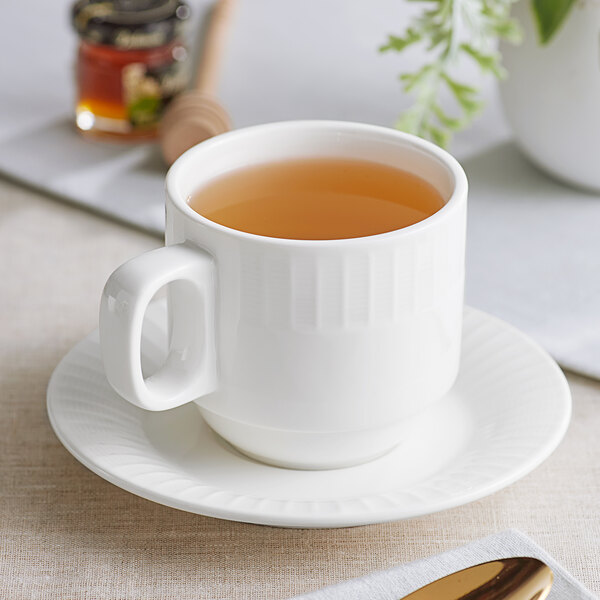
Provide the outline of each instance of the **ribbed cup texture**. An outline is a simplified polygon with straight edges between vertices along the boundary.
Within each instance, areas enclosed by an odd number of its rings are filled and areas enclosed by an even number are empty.
[[[464,279],[464,243],[461,239],[463,228],[450,220],[419,235],[409,235],[394,242],[379,242],[371,247],[364,243],[347,250],[288,251],[281,249],[245,246],[241,254],[239,268],[242,320],[275,328],[288,328],[296,330],[340,330],[394,324],[410,316],[429,310],[446,301],[448,293],[461,287]]]

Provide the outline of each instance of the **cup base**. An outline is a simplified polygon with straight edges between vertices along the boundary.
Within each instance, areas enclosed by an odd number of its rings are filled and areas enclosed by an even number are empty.
[[[372,456],[361,458],[359,462],[354,462],[328,463],[324,465],[316,464],[311,462],[307,463],[301,461],[288,462],[275,459],[250,453],[239,447],[232,444],[233,447],[241,453],[254,460],[275,467],[296,470],[316,471],[319,470],[331,470],[347,468],[370,462],[392,451],[401,441],[394,445]]]
[[[411,420],[377,428],[353,431],[307,432],[266,428],[230,419],[197,405],[202,416],[209,426],[220,436],[243,454],[253,459],[273,466],[299,470],[323,470],[345,468],[368,462],[385,454],[401,443]]]

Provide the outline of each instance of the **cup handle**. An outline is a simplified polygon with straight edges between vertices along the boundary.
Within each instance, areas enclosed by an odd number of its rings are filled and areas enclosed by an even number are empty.
[[[157,249],[138,256],[119,267],[108,279],[101,297],[99,327],[101,348],[107,379],[114,389],[127,400],[144,409],[155,411],[165,410],[179,406],[216,390],[216,364],[214,312],[215,296],[215,268],[213,258],[203,250],[179,244]],[[144,379],[141,364],[141,340],[143,320],[148,305],[156,292],[169,282],[172,286],[169,302],[171,330],[168,356],[163,366],[150,376]]]

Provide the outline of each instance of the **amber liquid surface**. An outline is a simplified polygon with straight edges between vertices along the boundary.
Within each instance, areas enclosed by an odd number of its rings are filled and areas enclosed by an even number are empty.
[[[384,233],[412,225],[434,214],[445,204],[443,197],[430,183],[411,173],[392,167],[370,162],[344,159],[300,159],[281,162],[273,162],[237,169],[208,182],[189,199],[190,206],[201,215],[215,222],[233,229],[268,237],[316,240],[354,238]]]

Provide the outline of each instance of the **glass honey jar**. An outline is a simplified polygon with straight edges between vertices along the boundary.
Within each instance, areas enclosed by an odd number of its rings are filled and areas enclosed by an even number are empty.
[[[79,0],[72,7],[72,21],[80,41],[77,55],[76,74],[77,93],[75,113],[75,122],[79,131],[87,135],[125,140],[139,141],[156,138],[161,116],[170,101],[188,86],[187,53],[182,34],[183,25],[190,13],[188,6],[180,0]]]

